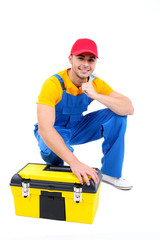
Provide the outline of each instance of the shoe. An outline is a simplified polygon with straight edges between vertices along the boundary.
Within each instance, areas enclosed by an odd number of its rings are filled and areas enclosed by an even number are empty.
[[[113,177],[103,174],[102,181],[110,184],[114,186],[119,189],[124,190],[131,190],[133,186],[130,182],[122,178],[117,178]]]

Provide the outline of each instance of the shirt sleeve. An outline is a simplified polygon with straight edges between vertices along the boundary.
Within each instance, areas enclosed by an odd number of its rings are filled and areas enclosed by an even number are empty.
[[[93,85],[96,91],[101,94],[105,95],[109,95],[113,90],[107,83],[99,78],[97,78],[93,80]]]
[[[62,90],[63,92],[61,85],[59,81],[56,77],[52,76],[46,80],[43,84],[41,89],[40,94],[39,94],[37,103],[38,103],[50,106],[55,107],[56,104],[61,100],[62,96]]]

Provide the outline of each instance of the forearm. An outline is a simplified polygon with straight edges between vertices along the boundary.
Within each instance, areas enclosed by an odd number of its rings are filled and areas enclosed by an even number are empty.
[[[129,98],[123,96],[121,97],[115,97],[104,95],[97,93],[94,99],[98,101],[103,104],[111,110],[117,114],[123,116],[128,115],[132,115],[134,110],[131,102]]]
[[[96,173],[96,170],[80,162],[73,153],[69,149],[66,145],[63,139],[53,126],[54,126],[55,118],[55,109],[52,107],[46,105],[40,104],[38,104],[37,111],[38,120],[38,124],[39,130],[38,129],[39,134],[42,138],[48,147],[49,148],[58,156],[64,161],[68,164],[70,165],[72,171],[78,178],[81,184],[83,184],[83,177],[87,184],[87,185],[91,185],[90,184],[88,177],[89,175],[93,179],[95,183],[98,183],[98,177]]]
[[[39,129],[39,133],[42,138],[47,146],[58,156],[68,164],[71,165],[73,161],[78,161],[78,160],[74,154],[69,150],[65,143],[63,139],[57,131],[56,131],[54,127],[45,127],[47,128],[43,128]]]
[[[58,156],[68,164],[70,165],[72,171],[78,178],[81,184],[85,183],[82,177],[84,177],[85,180],[87,185],[91,185],[90,184],[88,177],[89,175],[93,179],[96,184],[97,184],[99,180],[97,175],[97,171],[84,164],[79,161],[76,157],[68,148],[65,144],[64,140],[63,139],[57,131],[52,127],[49,127],[44,129],[39,130],[39,133],[48,147]]]
[[[103,104],[111,110],[117,114],[120,115],[124,116],[125,115],[132,115],[134,111],[134,109],[130,100],[130,99],[119,93],[115,91],[112,92],[108,95],[104,95],[97,92],[96,92],[94,88],[90,82],[86,82],[88,83],[83,83],[81,88],[80,88],[85,94],[91,98],[96,100]]]

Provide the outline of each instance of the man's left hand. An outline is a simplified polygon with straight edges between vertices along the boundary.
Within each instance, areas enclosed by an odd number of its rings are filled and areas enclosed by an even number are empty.
[[[95,99],[98,93],[96,92],[92,84],[93,83],[88,82],[87,83],[83,83],[81,87],[80,86],[80,90],[81,90],[89,97],[93,99]]]

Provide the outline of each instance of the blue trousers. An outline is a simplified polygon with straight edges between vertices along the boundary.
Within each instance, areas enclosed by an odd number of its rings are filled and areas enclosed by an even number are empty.
[[[82,144],[100,139],[100,138],[104,138],[102,146],[103,156],[101,160],[102,166],[101,171],[105,174],[115,177],[121,177],[124,157],[124,139],[126,128],[127,120],[127,116],[120,116],[114,113],[106,108],[101,110],[90,113],[84,116],[78,124],[72,124],[72,127],[68,128],[60,126],[53,126],[59,133],[62,137],[67,147],[73,152],[74,150],[70,145],[77,145]],[[39,146],[41,151],[40,151],[42,158],[47,164],[62,165],[64,162],[54,153],[47,147],[43,140],[38,134],[38,125],[35,125],[34,134],[38,141]]]

